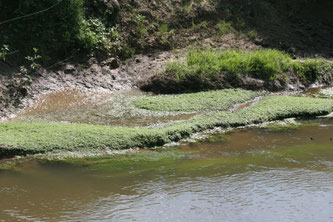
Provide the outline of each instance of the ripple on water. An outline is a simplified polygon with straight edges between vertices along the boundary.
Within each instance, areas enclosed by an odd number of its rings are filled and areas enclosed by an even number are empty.
[[[15,171],[0,171],[0,211],[1,219],[7,221],[25,220],[72,221],[215,221],[256,221],[283,221],[322,222],[333,221],[333,143],[328,139],[332,133],[333,120],[315,120],[322,125],[318,125],[289,130],[275,131],[264,129],[250,129],[231,132],[227,141],[213,140],[182,147],[183,150],[198,152],[193,158],[173,159],[153,158],[144,162],[142,157],[122,164],[105,158],[99,164],[96,159],[92,166],[37,162],[27,162]],[[310,135],[315,140],[310,140]]]
[[[144,190],[136,195],[111,195],[100,199],[92,205],[88,205],[86,209],[76,213],[81,219],[96,220],[107,220],[111,218],[115,221],[185,221],[220,221],[224,219],[229,221],[330,221],[333,217],[333,205],[332,200],[333,196],[332,173],[311,171],[300,169],[289,170],[283,169],[277,169],[259,172],[247,172],[239,174],[212,178],[208,179],[204,177],[188,181],[189,178],[178,178],[178,181],[151,181],[137,185],[136,190]]]

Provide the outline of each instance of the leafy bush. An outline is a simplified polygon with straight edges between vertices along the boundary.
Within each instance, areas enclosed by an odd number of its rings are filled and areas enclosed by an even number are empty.
[[[99,19],[95,18],[92,18],[87,20],[83,19],[80,31],[78,38],[83,48],[84,49],[89,51],[98,50],[104,51],[106,52],[110,52],[112,48],[111,40],[117,41],[119,40],[119,36],[117,32],[116,31],[116,27],[111,28],[107,28]]]
[[[56,0],[45,0],[41,1],[27,0],[19,0],[15,1],[9,0],[3,0],[1,8],[0,21],[3,21],[14,18],[34,13],[55,6],[47,11],[1,25],[0,34],[0,41],[1,43],[10,45],[13,49],[19,49],[21,54],[24,56],[28,54],[33,47],[39,48],[42,55],[48,54],[51,52],[55,52],[59,54],[65,53],[69,47],[73,47],[73,43],[77,42],[77,36],[79,32],[83,14],[83,0],[64,0],[60,1]]]
[[[319,74],[320,74],[320,70],[323,65],[324,65],[323,62],[317,60],[311,59],[309,60],[305,60],[304,62],[294,63],[293,66],[297,73],[302,77],[311,81],[317,80],[316,79]]]

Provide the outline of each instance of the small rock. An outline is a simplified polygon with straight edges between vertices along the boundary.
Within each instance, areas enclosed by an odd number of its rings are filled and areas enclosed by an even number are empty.
[[[293,85],[289,84],[287,84],[287,89],[291,91],[294,91],[295,89],[295,87]]]
[[[249,89],[260,89],[264,88],[264,86],[265,82],[262,80],[249,77],[247,77],[243,79],[243,84]]]
[[[115,69],[119,67],[120,66],[120,62],[119,59],[115,58],[110,58],[101,63],[102,65],[106,65],[110,67],[110,69]]]
[[[91,57],[88,61],[88,64],[91,65],[96,64],[97,63],[97,59],[95,57]]]
[[[69,74],[75,72],[76,70],[74,66],[75,65],[67,64],[64,69],[64,73],[67,74]]]
[[[88,88],[93,88],[92,84],[88,83],[90,82],[85,82],[84,85]]]

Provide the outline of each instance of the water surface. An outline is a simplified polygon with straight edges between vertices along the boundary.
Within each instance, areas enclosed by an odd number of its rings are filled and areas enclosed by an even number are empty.
[[[106,157],[84,161],[76,160],[69,163],[28,159],[19,164],[16,170],[0,170],[0,221],[205,221],[311,221],[322,222],[333,221],[333,140],[333,120],[311,120],[319,125],[279,131],[264,129],[243,129],[228,133],[226,142],[219,134],[202,142],[174,148],[178,152],[142,152],[136,155]]]

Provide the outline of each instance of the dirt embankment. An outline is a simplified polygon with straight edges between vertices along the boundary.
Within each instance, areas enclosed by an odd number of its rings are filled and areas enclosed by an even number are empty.
[[[172,75],[165,73],[152,76],[138,83],[141,90],[153,92],[157,94],[168,94],[212,90],[234,88],[239,88],[251,90],[265,90],[273,92],[281,91],[296,92],[304,91],[311,87],[316,87],[331,86],[333,83],[333,76],[332,67],[326,72],[320,73],[312,82],[294,73],[290,72],[285,75],[280,75],[277,79],[265,80],[254,77],[249,74],[245,74],[241,73],[237,75],[222,73],[218,73],[214,76],[204,75],[200,76],[196,75],[190,75],[179,79]]]
[[[59,64],[52,69],[39,68],[32,76],[24,76],[7,67],[8,73],[12,72],[14,74],[3,75],[1,79],[0,88],[0,117],[5,118],[9,116],[32,101],[33,97],[45,93],[66,89],[85,89],[94,90],[115,91],[136,88],[139,83],[153,74],[163,69],[167,61],[175,57],[173,52],[161,52],[157,53],[144,55],[135,55],[132,59],[125,61],[121,61],[116,58],[110,58],[103,61],[98,61],[94,56],[86,64],[76,63],[67,63]]]
[[[209,1],[175,0],[156,1],[140,0],[136,1],[126,0],[94,0],[90,4],[92,14],[102,16],[106,10],[114,12],[110,18],[116,27],[121,40],[114,42],[113,48],[120,48],[114,51],[112,57],[97,53],[93,56],[76,54],[70,59],[48,68],[42,68],[28,76],[19,74],[17,63],[12,67],[0,63],[1,78],[0,89],[0,116],[5,117],[22,106],[22,101],[31,99],[34,95],[66,88],[81,88],[111,90],[118,90],[136,87],[150,78],[153,84],[145,89],[157,92],[164,92],[157,89],[177,87],[175,82],[162,80],[152,76],[161,71],[166,63],[170,58],[181,59],[189,47],[207,47],[225,49],[255,50],[264,47],[273,47],[290,53],[295,56],[322,56],[331,59],[333,43],[332,22],[330,10],[332,4],[328,0],[314,1],[308,1],[298,0],[292,3],[288,1],[247,1],[243,0],[231,1]],[[248,77],[236,79],[221,75],[218,79],[201,82],[194,78],[181,86],[190,90],[202,85],[214,83],[214,88],[224,88],[239,87],[251,89],[288,90],[301,90],[310,85],[300,81],[297,77],[291,76],[288,81],[281,79],[273,81],[264,81]],[[331,79],[324,79],[318,83],[331,84]],[[124,53],[132,58],[128,60],[121,59]],[[322,13],[317,13],[317,9],[321,9]]]

